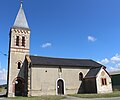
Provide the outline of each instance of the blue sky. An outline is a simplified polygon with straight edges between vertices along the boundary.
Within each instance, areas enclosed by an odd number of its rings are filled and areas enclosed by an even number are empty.
[[[119,44],[120,38],[120,0],[23,0],[23,6],[28,22],[29,26],[31,30],[30,47],[30,54],[33,55],[49,56],[56,57],[75,58],[79,58],[92,59],[101,63],[105,65],[106,66],[108,71],[115,71],[120,69],[120,48]],[[1,45],[0,52],[0,84],[7,82],[6,81],[7,63],[7,56],[3,55],[4,53],[8,55],[9,39],[9,31],[11,27],[12,27],[19,9],[20,5],[20,4],[19,0],[2,0],[0,4],[0,47]]]

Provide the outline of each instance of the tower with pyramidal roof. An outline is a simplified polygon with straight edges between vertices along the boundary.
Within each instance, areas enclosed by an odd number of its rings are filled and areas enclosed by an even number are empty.
[[[8,97],[10,97],[22,95],[27,95],[27,90],[24,89],[27,88],[25,84],[25,78],[24,80],[25,74],[24,76],[25,68],[23,67],[24,63],[25,55],[29,55],[29,51],[30,45],[29,47],[30,41],[30,31],[27,21],[25,14],[23,9],[22,2],[21,3],[20,8],[16,17],[14,24],[10,30],[10,40],[9,49],[8,66],[8,88],[7,93]]]

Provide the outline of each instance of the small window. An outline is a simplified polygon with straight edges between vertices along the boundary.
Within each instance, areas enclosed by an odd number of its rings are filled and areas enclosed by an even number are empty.
[[[102,85],[107,85],[107,82],[106,78],[103,78],[101,79]]]
[[[82,81],[83,79],[83,75],[80,71],[79,76],[79,81]]]
[[[21,66],[21,62],[18,62],[18,68],[19,70]]]
[[[25,46],[25,37],[23,35],[22,40],[22,46]]]
[[[19,46],[19,36],[17,36],[16,39],[16,46]]]

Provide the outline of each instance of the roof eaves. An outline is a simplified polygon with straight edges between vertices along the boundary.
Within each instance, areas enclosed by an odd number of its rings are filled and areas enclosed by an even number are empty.
[[[22,27],[14,26],[10,28],[13,29],[20,29],[30,31],[30,30],[31,29]]]

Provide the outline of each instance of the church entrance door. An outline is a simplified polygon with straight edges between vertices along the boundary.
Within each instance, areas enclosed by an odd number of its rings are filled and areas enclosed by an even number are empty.
[[[57,83],[58,94],[60,95],[64,95],[64,83],[62,79],[59,79]]]
[[[17,79],[15,82],[15,96],[23,96],[24,94],[24,83],[21,79]]]

